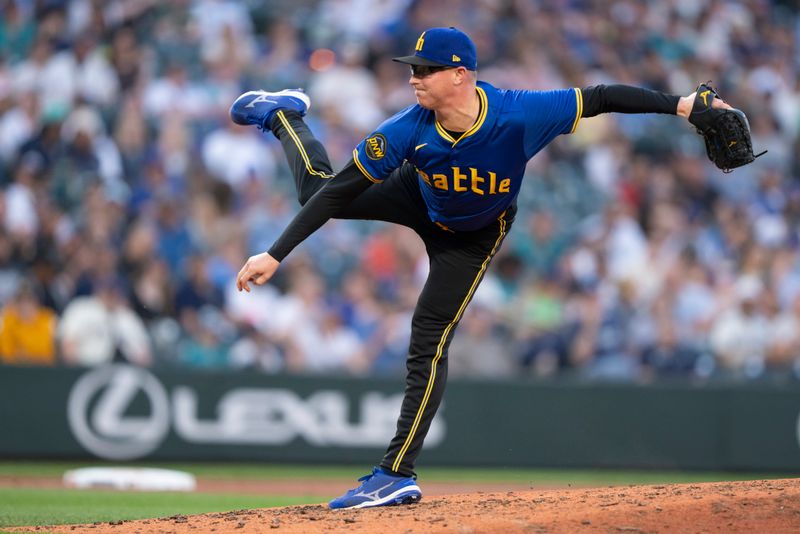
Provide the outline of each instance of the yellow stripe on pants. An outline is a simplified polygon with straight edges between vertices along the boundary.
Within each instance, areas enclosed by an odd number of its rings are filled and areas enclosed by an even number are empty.
[[[500,233],[491,251],[483,263],[468,292],[454,318],[445,329],[443,334],[440,339],[435,356],[432,361],[430,375],[424,396],[421,403],[408,436],[405,441],[392,466],[392,471],[398,472],[403,458],[407,451],[414,437],[431,394],[436,376],[436,367],[442,355],[444,346],[447,338],[453,327],[460,319],[466,307],[479,284],[482,276],[487,268],[489,263],[499,246],[506,232],[506,221],[502,216],[499,220],[500,224]]]

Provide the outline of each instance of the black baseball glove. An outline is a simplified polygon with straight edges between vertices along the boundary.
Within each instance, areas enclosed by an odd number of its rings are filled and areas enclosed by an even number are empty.
[[[718,97],[716,91],[707,83],[698,86],[689,121],[697,128],[697,132],[704,138],[706,148],[709,159],[719,168],[728,174],[733,169],[750,163],[768,151],[754,155],[752,145],[749,123],[744,113],[737,109],[712,108],[713,100]]]

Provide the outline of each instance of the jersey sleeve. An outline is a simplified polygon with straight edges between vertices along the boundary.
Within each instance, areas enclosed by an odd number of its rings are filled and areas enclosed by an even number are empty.
[[[400,112],[383,123],[372,133],[358,144],[353,153],[354,162],[360,171],[370,180],[376,183],[380,183],[393,171],[398,168],[411,153],[410,148],[416,127],[414,109],[415,105]]]
[[[524,144],[527,155],[531,157],[559,135],[571,133],[575,131],[582,115],[583,108],[582,89],[576,88],[567,89],[548,91],[522,91],[519,98],[522,104],[525,126]]]

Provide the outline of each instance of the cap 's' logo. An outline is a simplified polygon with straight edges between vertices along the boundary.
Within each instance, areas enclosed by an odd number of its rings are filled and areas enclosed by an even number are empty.
[[[452,61],[455,62],[460,62],[461,60],[462,59],[458,56],[454,54],[452,56]]]
[[[416,43],[415,50],[416,51],[421,51],[423,47],[424,43],[424,36],[426,32],[423,32],[418,39]]]
[[[385,155],[387,143],[385,137],[381,134],[376,134],[366,139],[366,153],[369,158],[373,160],[381,160]]]

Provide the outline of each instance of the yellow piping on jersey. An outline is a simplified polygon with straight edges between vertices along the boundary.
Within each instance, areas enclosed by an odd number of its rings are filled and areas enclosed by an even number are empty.
[[[574,133],[582,116],[583,109],[582,90],[579,88],[575,87],[576,103],[576,116],[570,133]]]
[[[478,87],[476,88],[481,106],[479,115],[472,127],[461,135],[457,140],[452,137],[437,120],[435,123],[435,128],[440,135],[447,140],[454,146],[463,139],[474,134],[484,123],[488,112],[488,100],[485,92],[482,88]]]
[[[298,136],[286,119],[283,110],[278,110],[277,115],[289,134],[296,146],[305,164],[306,168],[310,174],[325,179],[332,178],[334,175],[315,170],[312,166],[310,160],[304,147]]]
[[[485,121],[488,111],[488,100],[485,91],[481,88],[477,86],[477,91],[479,96],[481,107],[481,113],[473,126],[458,139],[456,143],[465,138],[472,135],[479,130]]]
[[[383,181],[377,179],[372,176],[360,162],[358,157],[358,153],[357,149],[353,149],[353,155],[354,161],[359,169],[363,173],[366,178],[375,183],[380,183]]]
[[[439,124],[438,120],[436,121],[435,122],[435,127],[438,133],[444,138],[451,143],[455,143],[457,141]]]
[[[487,267],[489,262],[497,250],[506,233],[506,229],[505,212],[499,217],[500,227],[500,233],[492,249],[484,261],[459,309],[454,318],[445,329],[441,337],[434,357],[431,364],[431,371],[425,393],[411,429],[401,449],[392,466],[392,471],[398,472],[403,458],[414,437],[422,416],[431,394],[436,377],[436,366],[441,358],[446,340],[453,327],[460,319],[465,309],[476,289]]]

